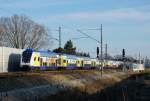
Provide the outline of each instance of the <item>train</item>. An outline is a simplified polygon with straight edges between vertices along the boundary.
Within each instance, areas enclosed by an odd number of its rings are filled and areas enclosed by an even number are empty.
[[[124,63],[122,61],[106,60],[108,61],[104,60],[103,59],[103,63],[99,60],[97,58],[93,58],[80,56],[72,55],[61,53],[57,53],[50,51],[36,51],[32,49],[25,49],[22,53],[21,57],[20,66],[22,68],[27,68],[29,70],[33,70],[37,69],[44,70],[53,70],[66,69],[68,70],[83,69],[87,70],[92,69],[101,69],[102,66],[103,68],[104,69],[122,69]],[[142,64],[140,65],[134,63],[130,63],[130,66],[127,62],[126,64],[126,67],[131,67],[129,68],[133,70],[133,72],[136,68],[136,71],[142,69],[142,70],[144,69]]]
[[[66,54],[57,53],[49,51],[36,51],[32,49],[27,49],[23,51],[21,56],[21,60],[20,64],[22,68],[24,68],[22,67],[28,68],[32,70],[37,69],[37,68],[41,70],[49,70],[66,69],[101,69],[100,67],[102,66],[100,61],[96,58],[92,58],[88,57],[78,56]]]

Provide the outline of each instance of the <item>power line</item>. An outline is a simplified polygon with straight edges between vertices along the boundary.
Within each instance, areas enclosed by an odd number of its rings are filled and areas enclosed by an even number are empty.
[[[76,40],[86,38],[90,38],[88,37],[79,37],[77,38],[72,38],[70,39]]]
[[[77,31],[91,39],[97,41],[99,43],[101,42],[96,39],[92,37],[78,29],[77,30]]]

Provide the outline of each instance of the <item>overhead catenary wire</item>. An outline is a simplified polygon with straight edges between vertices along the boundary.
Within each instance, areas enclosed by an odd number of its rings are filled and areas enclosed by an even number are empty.
[[[87,37],[77,37],[75,38],[71,38],[72,40],[76,40],[85,38],[89,38]]]
[[[91,39],[97,41],[99,43],[101,42],[96,39],[92,37],[78,29],[77,30],[77,31]]]

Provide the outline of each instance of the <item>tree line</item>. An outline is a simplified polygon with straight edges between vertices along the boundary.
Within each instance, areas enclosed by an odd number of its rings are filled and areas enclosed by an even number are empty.
[[[64,48],[59,47],[59,48],[54,49],[53,52],[60,53],[64,53],[78,56],[90,57],[90,54],[85,52],[78,52],[76,51],[76,47],[74,47],[73,42],[70,40],[65,43]]]

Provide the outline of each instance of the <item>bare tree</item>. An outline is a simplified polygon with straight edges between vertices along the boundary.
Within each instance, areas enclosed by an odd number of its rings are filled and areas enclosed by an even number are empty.
[[[2,32],[0,31],[3,35],[3,40],[2,40],[5,46],[8,46],[16,48],[22,48],[20,49],[27,48],[31,48],[38,49],[42,47],[45,47],[48,43],[49,45],[50,34],[48,34],[46,28],[43,26],[36,23],[25,16],[13,15],[15,16],[9,17],[1,17],[0,20],[0,25],[2,29]]]
[[[4,45],[3,44],[3,40],[2,42],[4,30],[2,26],[0,24],[0,46]]]

